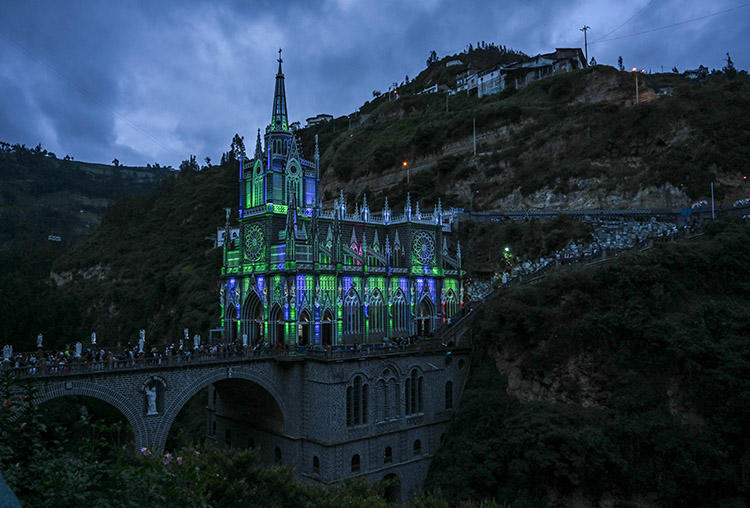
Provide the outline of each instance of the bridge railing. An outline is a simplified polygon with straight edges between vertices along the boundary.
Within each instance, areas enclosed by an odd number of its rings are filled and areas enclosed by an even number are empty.
[[[28,365],[17,367],[6,365],[0,366],[0,370],[12,370],[18,378],[59,377],[117,371],[140,370],[173,367],[274,359],[290,361],[307,359],[326,360],[335,360],[373,356],[413,354],[424,352],[434,352],[446,350],[446,346],[437,338],[432,339],[420,339],[410,344],[383,343],[358,345],[342,345],[329,347],[317,346],[297,346],[280,349],[273,348],[254,350],[250,347],[234,350],[220,350],[216,352],[197,355],[177,355],[157,357],[127,358],[113,358],[103,361],[86,361],[75,359],[62,363]]]

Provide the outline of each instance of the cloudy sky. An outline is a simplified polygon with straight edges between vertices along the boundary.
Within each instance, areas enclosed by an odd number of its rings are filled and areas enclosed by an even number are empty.
[[[43,146],[61,156],[70,154],[79,160],[109,162],[116,156],[123,164],[144,165],[148,162],[177,165],[190,154],[218,159],[236,131],[250,140],[269,122],[278,47],[282,47],[291,122],[324,112],[338,116],[355,111],[376,89],[387,90],[388,84],[419,73],[433,48],[441,56],[462,51],[470,42],[492,41],[532,55],[559,47],[584,47],[580,26],[589,25],[589,54],[600,63],[615,64],[621,54],[626,66],[655,70],[698,67],[721,68],[728,50],[738,68],[750,68],[750,3],[739,0],[479,0],[370,1],[346,0],[286,1],[277,0],[215,1],[39,1],[3,0],[0,5],[0,141]]]

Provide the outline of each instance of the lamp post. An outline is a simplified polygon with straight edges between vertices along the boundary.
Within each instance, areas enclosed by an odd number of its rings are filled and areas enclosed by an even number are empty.
[[[410,173],[408,163],[407,161],[403,161],[402,164],[402,166],[406,169],[407,175],[407,187],[409,187],[410,183]]]
[[[635,105],[639,104],[639,91],[638,76],[638,72],[636,68],[635,67],[631,70],[634,74],[635,80],[635,86],[636,100]]]

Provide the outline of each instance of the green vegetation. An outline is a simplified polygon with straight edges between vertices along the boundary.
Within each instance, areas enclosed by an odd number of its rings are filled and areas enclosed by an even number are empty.
[[[531,506],[580,498],[595,504],[608,499],[623,503],[641,501],[663,506],[741,505],[750,491],[747,475],[750,453],[750,342],[750,226],[740,223],[709,224],[704,237],[657,246],[646,252],[624,254],[617,261],[596,267],[579,267],[556,272],[535,285],[513,288],[487,305],[478,318],[472,375],[446,441],[433,462],[426,488],[439,488],[454,500],[491,497],[499,501]]]
[[[371,486],[357,479],[332,487],[313,486],[296,481],[291,470],[280,465],[270,466],[262,464],[259,451],[253,450],[191,448],[156,456],[146,449],[135,455],[129,445],[118,446],[112,439],[121,430],[119,422],[110,423],[83,416],[74,421],[60,422],[48,417],[32,403],[34,392],[28,385],[21,396],[11,390],[12,378],[5,374],[0,380],[0,465],[6,480],[25,507],[91,506],[96,507],[161,507],[165,506],[202,507],[266,506],[273,507],[318,507],[365,506],[375,508],[389,506],[383,496],[388,484]],[[447,508],[452,505],[440,494],[422,497],[409,505],[415,508]],[[73,439],[63,423],[77,427],[77,439]],[[495,503],[484,503],[485,508],[493,508]],[[464,503],[465,507],[478,506],[473,503]]]
[[[577,242],[589,239],[593,228],[588,224],[563,214],[550,219],[544,220],[533,219],[524,221],[512,220],[501,222],[478,223],[467,221],[462,223],[458,236],[464,252],[472,253],[464,258],[464,269],[471,273],[487,272],[496,273],[506,271],[505,260],[502,249],[506,246],[517,259],[537,259],[551,255],[563,248],[572,240]]]
[[[396,169],[404,160],[425,166],[421,172],[412,172],[412,193],[432,203],[441,195],[447,203],[469,206],[467,184],[485,207],[518,189],[526,196],[546,187],[563,195],[579,188],[580,179],[600,178],[598,187],[607,192],[617,190],[632,196],[646,186],[658,187],[669,183],[695,201],[706,196],[710,181],[716,182],[717,199],[737,199],[743,193],[739,170],[750,155],[750,120],[745,113],[750,107],[750,81],[745,73],[730,79],[720,73],[703,82],[676,75],[642,75],[642,91],[667,85],[674,88],[674,93],[633,108],[633,74],[599,66],[545,78],[517,91],[513,89],[479,99],[464,93],[448,97],[448,113],[445,94],[403,95],[397,102],[379,98],[377,106],[368,109],[363,123],[348,130],[346,117],[325,125],[304,129],[300,132],[307,157],[312,156],[314,134],[320,134],[322,168],[327,180],[345,188],[360,179]],[[475,118],[479,134],[498,131],[498,137],[479,142],[480,160],[472,162],[470,141],[447,154],[443,151],[446,144],[466,142],[471,137]],[[384,197],[405,195],[405,179],[370,191],[370,203],[381,203]],[[452,171],[444,170],[449,163],[455,165]]]

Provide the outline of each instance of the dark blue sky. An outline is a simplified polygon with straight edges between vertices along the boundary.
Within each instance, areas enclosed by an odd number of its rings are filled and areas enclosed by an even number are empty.
[[[200,2],[187,0],[171,2],[9,1],[0,3],[0,140],[31,145],[39,143],[59,156],[70,154],[82,161],[109,162],[115,156],[124,164],[141,165],[151,161],[177,166],[189,153],[218,160],[236,131],[250,140],[270,119],[277,49],[283,47],[289,111],[292,122],[324,111],[337,116],[355,111],[377,89],[386,90],[390,83],[418,74],[432,48],[442,56],[461,51],[469,42],[492,41],[533,55],[560,47],[584,47],[580,26],[589,25],[589,55],[612,66],[622,54],[626,68],[665,69],[698,67],[721,68],[728,50],[739,69],[750,67],[750,3],[739,0],[586,0],[562,2],[558,0],[370,1],[345,0]]]

